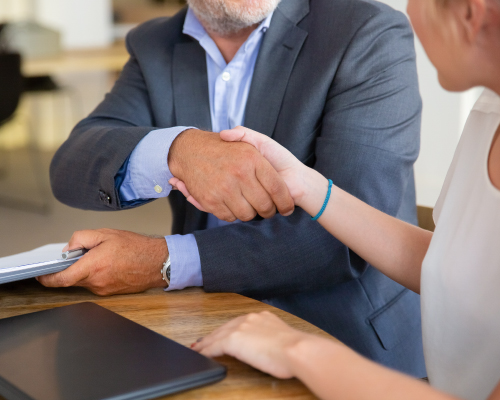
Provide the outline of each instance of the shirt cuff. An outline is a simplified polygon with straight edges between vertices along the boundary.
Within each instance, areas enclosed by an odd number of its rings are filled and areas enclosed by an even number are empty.
[[[188,234],[186,235],[173,235],[165,237],[167,244],[171,262],[170,273],[170,284],[166,291],[183,289],[192,286],[203,286],[203,281],[201,269],[201,262],[198,248],[194,234]]]
[[[168,155],[172,143],[179,134],[188,129],[197,129],[192,127],[174,127],[151,131],[140,141],[131,154],[125,167],[125,172],[121,171],[122,176],[116,176],[115,183],[118,179],[123,180],[119,188],[120,200],[125,202],[140,199],[153,199],[163,197],[167,197],[172,189],[172,187],[168,182],[173,176],[170,171],[168,165]]]

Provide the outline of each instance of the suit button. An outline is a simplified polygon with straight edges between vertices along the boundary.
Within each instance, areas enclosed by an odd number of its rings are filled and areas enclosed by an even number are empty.
[[[112,201],[111,197],[103,191],[101,190],[99,190],[99,197],[102,202],[109,205]]]

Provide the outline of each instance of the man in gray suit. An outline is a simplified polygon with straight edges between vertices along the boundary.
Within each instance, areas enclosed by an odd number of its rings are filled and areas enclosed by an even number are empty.
[[[425,376],[421,342],[419,297],[378,272],[330,235],[299,208],[290,216],[277,215],[269,219],[253,218],[257,212],[270,218],[277,207],[284,215],[290,211],[289,199],[263,160],[246,144],[221,142],[216,132],[241,124],[273,137],[302,161],[333,180],[335,184],[382,211],[415,224],[416,220],[413,164],[418,154],[421,105],[418,89],[412,31],[404,15],[372,0],[282,0],[241,1],[233,0],[189,0],[189,6],[170,19],[151,20],[132,31],[126,41],[131,57],[111,92],[89,117],[80,122],[55,156],[51,166],[52,187],[57,198],[70,206],[95,210],[122,210],[168,195],[174,215],[173,235],[158,239],[125,232],[106,230],[77,232],[69,243],[93,249],[65,272],[39,279],[46,286],[82,285],[99,294],[126,293],[169,284],[169,290],[202,285],[207,292],[235,292],[256,298],[306,319],[373,360],[416,376]],[[196,209],[177,191],[170,192],[173,177],[181,179],[204,208],[229,222],[239,218],[248,222],[228,223]],[[247,185],[234,188],[234,184],[243,180]]]

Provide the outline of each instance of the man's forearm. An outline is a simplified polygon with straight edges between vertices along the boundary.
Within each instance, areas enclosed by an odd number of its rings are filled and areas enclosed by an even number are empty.
[[[121,182],[118,186],[122,203],[127,202],[135,201],[139,199],[153,199],[163,197],[167,197],[172,189],[169,181],[173,176],[170,170],[168,162],[168,158],[172,144],[181,133],[190,128],[179,126],[177,127],[167,128],[155,130],[149,133],[143,138],[132,152],[127,163],[125,171],[115,177],[115,183]]]

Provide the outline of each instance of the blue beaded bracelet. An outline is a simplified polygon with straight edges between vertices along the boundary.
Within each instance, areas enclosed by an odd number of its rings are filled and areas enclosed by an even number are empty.
[[[331,179],[329,179],[328,182],[329,182],[327,194],[324,202],[322,207],[319,212],[315,217],[311,217],[311,220],[316,221],[323,213],[326,208],[327,205],[331,194],[331,191],[333,183]]]

